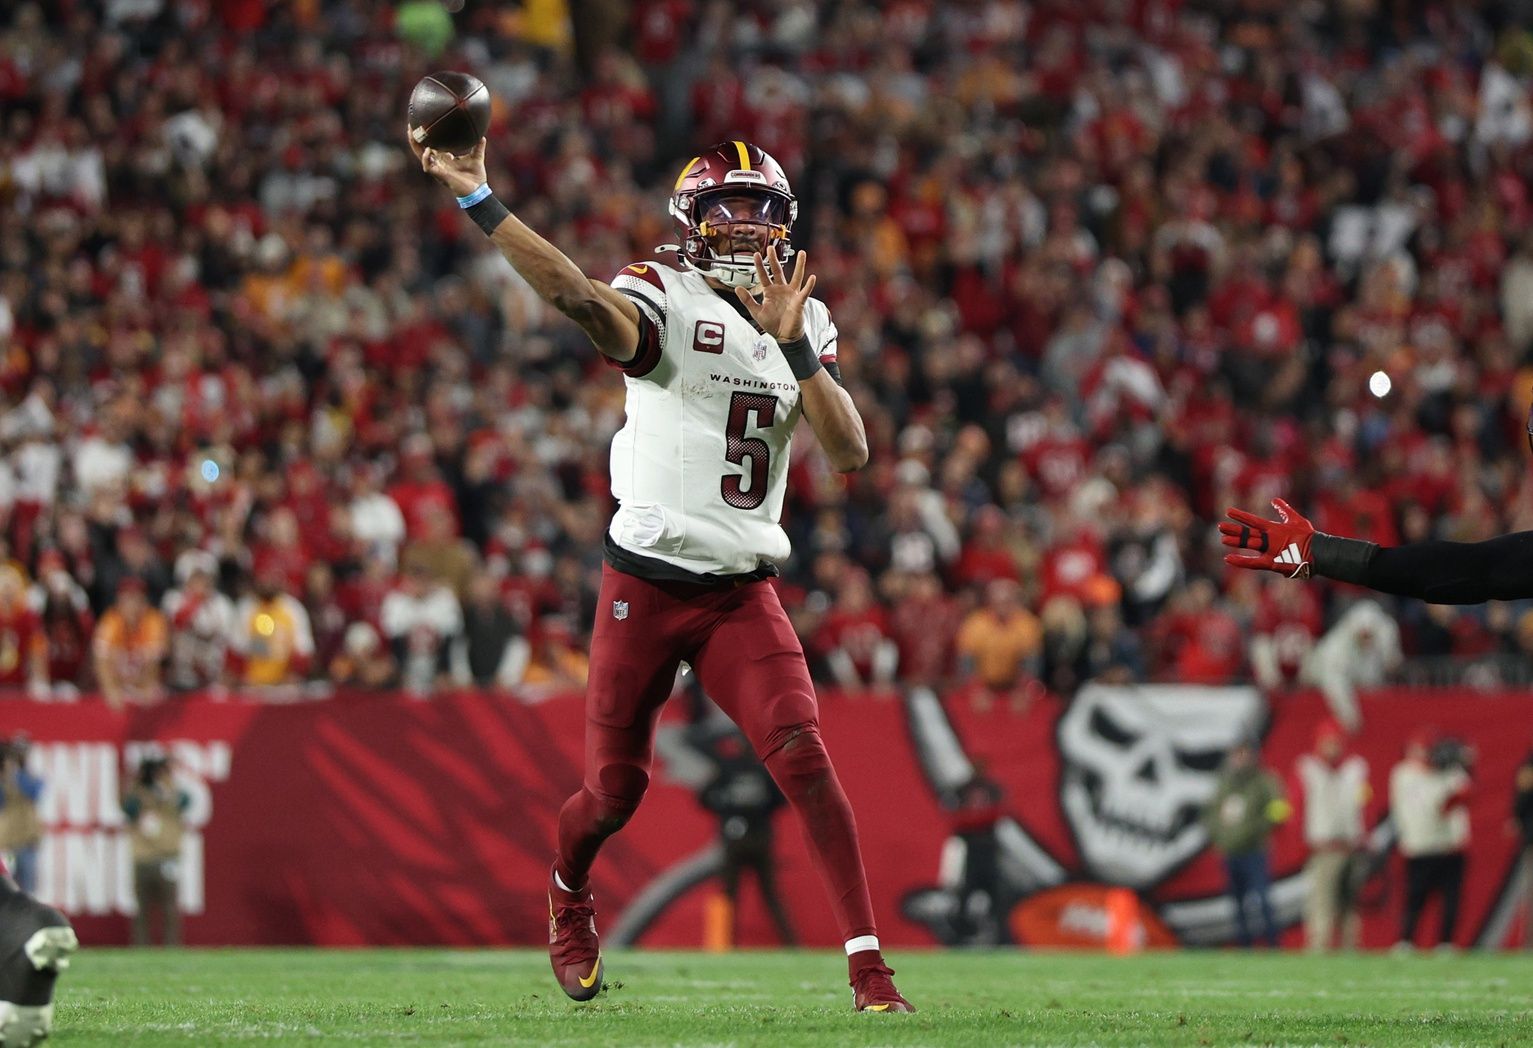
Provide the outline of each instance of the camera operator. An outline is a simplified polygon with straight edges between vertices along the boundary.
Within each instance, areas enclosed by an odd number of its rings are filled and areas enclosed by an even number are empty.
[[[1442,910],[1438,949],[1452,950],[1470,832],[1469,814],[1464,802],[1471,787],[1469,770],[1475,756],[1472,750],[1456,738],[1434,739],[1430,732],[1417,732],[1407,744],[1405,757],[1390,773],[1390,807],[1406,869],[1406,899],[1397,951],[1413,950],[1416,926],[1427,900],[1434,895],[1440,896]]]
[[[185,813],[190,804],[190,795],[177,787],[169,758],[152,754],[140,762],[136,779],[124,793],[122,809],[129,822],[134,870],[134,888],[137,906],[133,927],[133,945],[148,945],[150,940],[150,911],[157,909],[163,914],[162,941],[165,946],[180,945],[181,919],[178,899],[179,863]]]
[[[950,836],[944,845],[939,881],[955,895],[953,926],[957,942],[966,945],[994,945],[1005,941],[1004,922],[1011,902],[1001,877],[1001,847],[996,830],[1002,816],[1002,792],[998,783],[976,772],[974,776],[957,789],[948,812]]]
[[[741,873],[752,872],[783,946],[796,946],[797,939],[777,887],[773,824],[774,813],[786,803],[784,797],[743,736],[733,729],[718,734],[699,730],[699,747],[712,758],[717,772],[699,794],[699,803],[718,818],[723,860],[720,878],[731,909],[731,941],[735,940],[733,914],[737,914]]]
[[[36,892],[38,852],[42,837],[42,825],[37,808],[44,786],[43,780],[25,768],[31,742],[25,735],[18,735],[0,747],[0,850],[9,853],[13,859],[11,873],[18,886],[30,895]]]

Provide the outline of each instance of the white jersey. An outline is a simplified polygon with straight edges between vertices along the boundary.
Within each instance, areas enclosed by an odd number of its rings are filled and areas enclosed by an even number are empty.
[[[800,385],[772,336],[764,334],[697,273],[648,262],[624,267],[611,286],[632,300],[652,326],[633,361],[623,366],[627,391],[625,424],[614,438],[611,451],[612,492],[620,505],[609,527],[610,538],[623,550],[698,574],[742,574],[787,557],[791,547],[780,522],[785,493],[791,436],[801,413]],[[805,333],[823,364],[835,362],[838,333],[823,302],[810,298],[805,309]]]

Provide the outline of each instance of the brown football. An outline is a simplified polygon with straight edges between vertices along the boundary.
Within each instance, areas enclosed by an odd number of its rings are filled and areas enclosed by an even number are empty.
[[[443,71],[424,76],[412,90],[407,110],[410,133],[416,144],[456,155],[471,151],[488,130],[491,112],[490,95],[484,84],[472,75],[454,71]]]

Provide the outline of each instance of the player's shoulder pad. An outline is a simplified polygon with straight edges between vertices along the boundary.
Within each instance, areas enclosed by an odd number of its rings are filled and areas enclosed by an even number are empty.
[[[612,286],[621,290],[620,282],[638,290],[646,285],[663,296],[666,291],[664,272],[669,268],[660,263],[652,261],[633,262],[622,268],[612,281]]]
[[[822,361],[835,358],[837,342],[839,335],[828,308],[821,300],[811,297],[805,302],[805,333],[810,339],[816,354]]]

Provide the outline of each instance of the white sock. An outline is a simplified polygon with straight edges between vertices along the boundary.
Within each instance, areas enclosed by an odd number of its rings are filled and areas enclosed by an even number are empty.
[[[574,889],[567,886],[555,869],[553,872],[553,878],[557,886],[562,890],[568,892],[574,892]]]
[[[874,935],[865,935],[846,940],[845,947],[846,952],[849,957],[856,953],[872,950],[876,951],[880,950],[879,939]]]

